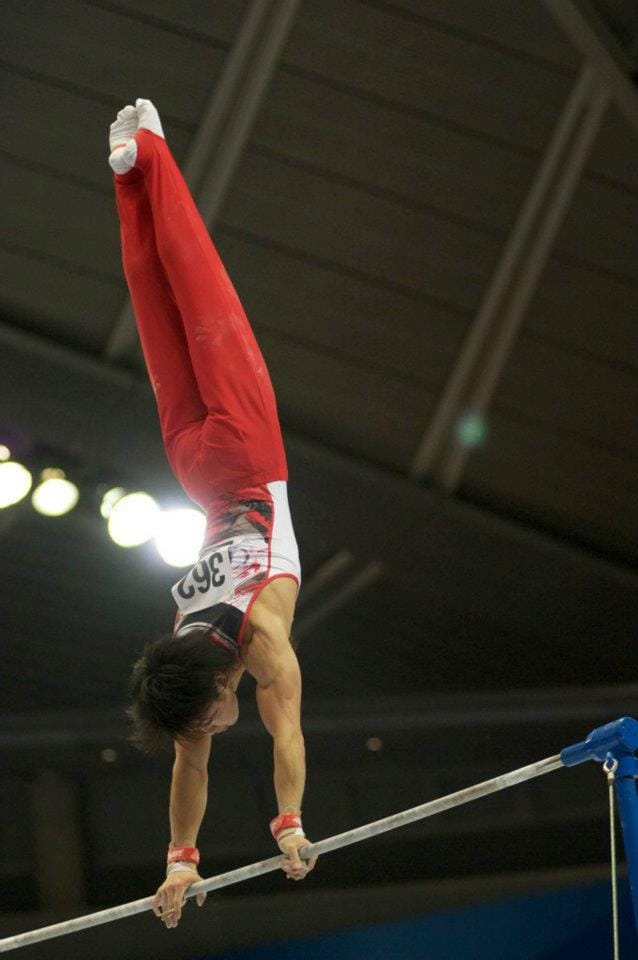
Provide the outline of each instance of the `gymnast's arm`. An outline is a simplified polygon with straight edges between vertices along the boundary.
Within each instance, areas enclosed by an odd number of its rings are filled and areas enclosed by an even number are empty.
[[[255,628],[245,657],[246,667],[257,682],[256,693],[257,705],[264,725],[273,738],[274,781],[279,813],[300,813],[305,783],[305,747],[300,718],[301,694],[301,674],[298,661],[283,624],[278,625],[277,618],[270,618],[268,629]],[[311,843],[307,838],[284,834],[279,841],[280,848],[286,855],[281,868],[294,879],[302,879],[315,865],[316,857],[306,863],[299,859],[299,850]]]
[[[191,742],[175,740],[175,757],[172,776],[169,813],[171,830],[170,847],[181,846],[196,847],[198,834],[206,808],[208,789],[208,763],[211,746],[211,734],[205,734]],[[181,916],[183,895],[188,886],[201,879],[197,870],[180,870],[170,874],[158,889],[153,901],[153,911],[165,924],[167,928],[175,927]],[[202,906],[206,895],[197,895],[197,905]]]
[[[205,734],[193,741],[175,740],[175,758],[171,785],[169,814],[171,829],[171,847],[176,846],[196,847],[198,834],[206,809],[208,789],[208,764],[211,747],[212,734]]]

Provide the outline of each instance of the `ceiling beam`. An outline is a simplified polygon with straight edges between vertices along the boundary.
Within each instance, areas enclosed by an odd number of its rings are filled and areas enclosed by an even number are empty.
[[[211,228],[223,203],[291,28],[300,0],[252,0],[226,62],[221,76],[209,101],[183,165],[184,176],[207,227]],[[136,344],[137,336],[131,301],[128,297],[115,322],[104,351],[106,359],[115,360],[127,356]]]
[[[476,316],[417,450],[412,467],[412,477],[420,480],[427,476],[449,493],[459,488],[464,470],[473,446],[458,435],[458,426],[466,415],[484,422],[561,225],[566,214],[609,101],[607,85],[601,82],[595,67],[586,65],[572,90],[550,140],[536,175],[503,250]]]
[[[551,15],[586,60],[595,65],[600,74],[609,84],[614,101],[635,134],[638,135],[638,90],[630,75],[636,66],[598,15],[589,0],[543,0]]]

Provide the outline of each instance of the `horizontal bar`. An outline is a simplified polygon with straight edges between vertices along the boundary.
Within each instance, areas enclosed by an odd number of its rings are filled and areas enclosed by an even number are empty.
[[[323,840],[301,850],[301,857],[305,859],[341,848],[459,806],[563,767],[560,754],[437,799]],[[151,909],[153,897],[147,897],[142,899],[0,940],[0,953],[134,915]],[[278,855],[201,881],[191,885],[185,894],[186,898],[244,881],[280,868],[282,857]]]

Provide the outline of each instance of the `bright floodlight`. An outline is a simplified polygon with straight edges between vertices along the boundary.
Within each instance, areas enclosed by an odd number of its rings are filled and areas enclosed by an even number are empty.
[[[116,503],[124,497],[126,492],[124,488],[120,487],[116,487],[108,490],[103,496],[100,508],[101,516],[105,519],[109,519]]]
[[[0,444],[0,461],[6,461],[10,459],[11,453],[8,447],[4,444]]]
[[[27,495],[32,485],[32,477],[29,471],[21,464],[11,461],[0,463],[0,508],[5,508],[16,504]]]
[[[49,469],[42,472],[42,481],[35,490],[32,496],[32,504],[35,510],[44,516],[55,517],[62,516],[74,508],[79,498],[79,491],[76,485],[67,479],[62,470]]]
[[[171,566],[180,567],[185,567],[193,564],[197,561],[205,533],[206,521],[205,515],[199,511],[192,509],[181,509],[162,512],[155,541],[158,552],[164,561]]]
[[[117,501],[111,512],[108,522],[108,532],[115,543],[122,547],[130,547],[137,546],[150,540],[156,532],[160,509],[155,500],[147,494],[138,492],[123,497]]]

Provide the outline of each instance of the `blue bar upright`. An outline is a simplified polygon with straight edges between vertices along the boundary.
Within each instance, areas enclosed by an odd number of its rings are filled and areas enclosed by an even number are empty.
[[[585,741],[567,748],[561,752],[561,760],[565,766],[572,766],[591,759],[603,762],[613,757],[619,764],[615,773],[616,783],[616,791],[622,826],[625,852],[627,861],[636,929],[638,933],[638,792],[636,784],[638,777],[638,760],[635,755],[638,748],[638,722],[631,718],[625,717],[592,731]]]

